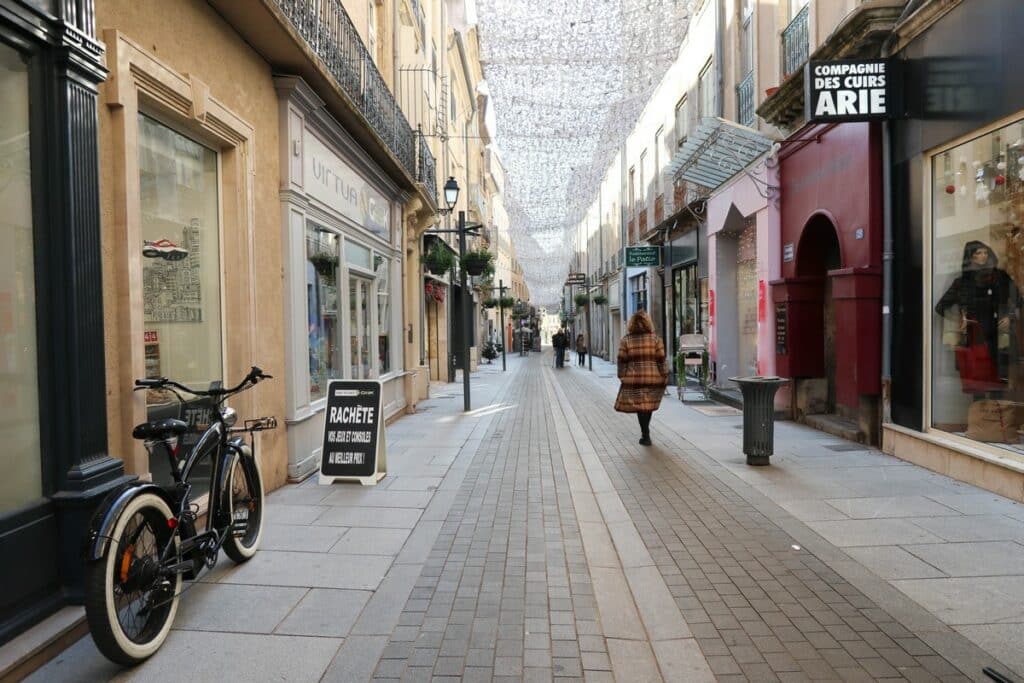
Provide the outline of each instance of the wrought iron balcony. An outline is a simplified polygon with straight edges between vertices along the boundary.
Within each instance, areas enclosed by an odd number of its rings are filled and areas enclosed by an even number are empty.
[[[755,122],[754,95],[754,72],[751,70],[736,88],[737,104],[737,112],[738,122],[745,126],[752,126]]]
[[[425,137],[419,128],[416,135],[416,169],[415,178],[424,188],[427,193],[432,199],[436,205],[438,200],[436,176],[436,165],[435,160],[430,151]]]
[[[808,58],[809,54],[809,46],[808,25],[809,5],[805,5],[797,14],[782,33],[782,54],[783,62],[782,66],[783,78],[787,77],[801,68]]]
[[[323,64],[368,123],[374,134],[380,139],[409,175],[424,185],[427,192],[436,201],[436,184],[434,176],[434,160],[428,148],[412,129],[362,41],[340,0],[321,0],[317,3],[306,0],[269,0],[286,18]]]

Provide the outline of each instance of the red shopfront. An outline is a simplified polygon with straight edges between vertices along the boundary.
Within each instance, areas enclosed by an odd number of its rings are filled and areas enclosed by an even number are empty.
[[[883,214],[882,210],[881,127],[875,123],[846,123],[806,126],[786,140],[779,155],[781,183],[781,279],[772,282],[772,296],[776,313],[776,364],[778,375],[794,379],[793,408],[796,417],[828,413],[857,423],[860,439],[877,443],[879,426]]]

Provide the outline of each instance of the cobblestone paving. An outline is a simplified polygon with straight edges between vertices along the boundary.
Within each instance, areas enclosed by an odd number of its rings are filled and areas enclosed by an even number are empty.
[[[533,363],[515,379],[503,402],[510,406],[493,424],[465,478],[440,533],[375,672],[374,678],[416,681],[461,677],[465,680],[549,680],[555,677],[582,678],[584,658],[593,671],[610,669],[600,629],[591,582],[551,416],[543,399],[542,379],[538,365]]]
[[[873,680],[886,679],[965,681],[969,679],[813,555],[794,547],[794,540],[686,453],[696,446],[653,424],[654,448],[639,446],[635,416],[615,413],[607,396],[579,373],[558,373],[555,379],[568,396],[591,441],[718,680],[723,681]]]
[[[796,546],[791,537],[693,458],[694,444],[654,426],[655,449],[638,446],[634,416],[616,414],[606,393],[576,370],[553,372],[537,358],[517,374],[504,397],[501,417],[494,422],[469,470],[373,677],[377,680],[494,680],[611,679],[611,664],[556,433],[567,422],[554,419],[543,375],[559,390],[561,408],[582,422],[584,435],[573,435],[595,451],[716,678],[721,681],[860,681],[892,679],[962,682],[968,678],[812,554]]]

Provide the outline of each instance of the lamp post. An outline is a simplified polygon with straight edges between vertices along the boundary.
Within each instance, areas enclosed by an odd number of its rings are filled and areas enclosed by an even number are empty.
[[[464,394],[464,411],[468,412],[471,408],[471,403],[469,373],[469,330],[472,323],[472,315],[467,293],[467,284],[466,271],[462,264],[466,249],[466,234],[476,235],[475,229],[480,225],[467,226],[465,212],[461,210],[458,213],[458,227],[454,230],[433,229],[434,233],[457,233],[459,238],[459,252],[460,262],[459,266],[460,298],[462,306],[463,327],[459,336],[459,344],[462,354],[463,386]],[[454,177],[450,176],[443,187],[445,202],[448,208],[439,210],[439,213],[446,215],[453,213],[460,193],[460,189]]]

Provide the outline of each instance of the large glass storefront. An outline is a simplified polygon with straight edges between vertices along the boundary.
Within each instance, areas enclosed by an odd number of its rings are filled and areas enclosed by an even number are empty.
[[[324,226],[309,222],[306,231],[306,278],[308,321],[310,400],[315,401],[326,396],[327,383],[332,379],[372,379],[389,373],[393,369],[391,334],[393,310],[390,304],[392,281],[390,273],[392,259]],[[339,312],[339,304],[342,300],[348,303]],[[347,355],[342,345],[344,337],[347,344]],[[343,255],[345,269],[340,269]]]
[[[141,220],[142,289],[146,375],[150,377],[165,376],[192,387],[203,389],[223,383],[223,335],[221,301],[221,251],[219,218],[218,153],[141,113],[138,119],[139,172]],[[147,419],[181,418],[192,427],[181,443],[184,448],[190,447],[210,422],[211,403],[205,399],[190,400],[183,406],[170,391],[148,390],[147,395]],[[170,481],[169,466],[162,454],[149,462],[154,481]]]
[[[0,43],[0,208],[0,238],[5,246],[0,252],[0,399],[5,407],[4,416],[0,423],[0,441],[5,445],[0,452],[0,468],[5,473],[0,479],[0,517],[42,498],[44,494],[40,447],[38,372],[36,341],[36,305],[31,183],[29,105],[29,75],[26,65],[18,52]]]
[[[961,143],[932,157],[932,222],[931,427],[977,441],[994,444],[1024,453],[1024,326],[1021,315],[1021,285],[1024,281],[1024,121],[1018,121]]]

